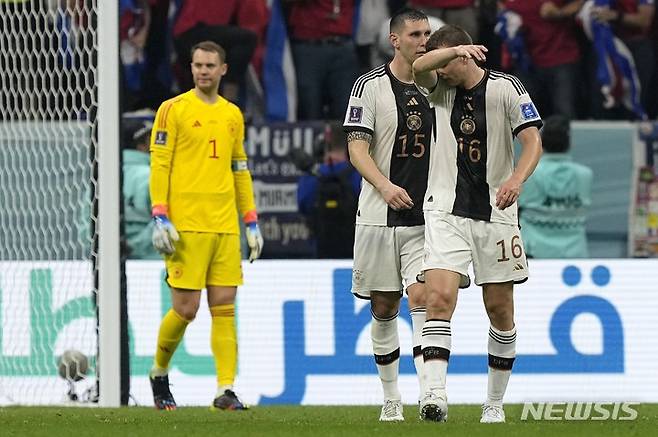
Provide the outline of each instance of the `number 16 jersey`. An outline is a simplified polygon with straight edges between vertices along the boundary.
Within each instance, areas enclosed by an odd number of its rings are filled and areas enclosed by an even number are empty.
[[[373,135],[369,152],[380,172],[394,184],[404,188],[408,193],[414,204],[413,208],[405,210],[395,211],[388,206],[377,189],[364,179],[359,199],[359,206],[356,219],[356,224],[387,226],[415,226],[424,224],[422,205],[427,186],[429,166],[430,150],[435,122],[434,111],[413,83],[403,83],[394,76],[387,64],[376,68],[358,78],[353,87],[344,121],[345,132],[361,131]]]
[[[424,204],[425,210],[437,210],[472,219],[516,225],[518,221],[516,202],[502,211],[495,206],[497,190],[514,172],[514,146],[513,137],[526,128],[543,126],[539,114],[521,82],[514,76],[486,69],[482,80],[470,90],[450,87],[441,78],[427,98],[436,112],[437,136],[429,172],[430,181]]]

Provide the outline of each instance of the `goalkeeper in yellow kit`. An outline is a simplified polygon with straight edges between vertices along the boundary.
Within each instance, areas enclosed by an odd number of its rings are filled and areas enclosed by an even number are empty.
[[[195,317],[199,307],[201,290],[206,287],[208,303],[212,318],[211,345],[216,365],[218,385],[213,406],[222,409],[246,409],[233,390],[237,359],[237,344],[235,320],[235,301],[237,286],[242,284],[238,213],[244,222],[250,251],[249,260],[258,259],[264,242],[258,226],[251,178],[243,145],[244,135],[244,121],[240,108],[218,95],[219,82],[227,70],[224,50],[212,41],[197,43],[191,50],[191,68],[195,85],[193,89],[164,102],[158,110],[151,136],[151,158],[150,191],[154,221],[153,244],[164,256],[173,305],[164,317],[160,326],[154,363],[149,375],[156,408],[163,410],[175,410],[176,403],[169,389],[168,372],[169,363],[188,325]]]

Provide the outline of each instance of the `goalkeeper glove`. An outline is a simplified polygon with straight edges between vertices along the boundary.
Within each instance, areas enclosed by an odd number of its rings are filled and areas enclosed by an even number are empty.
[[[247,243],[250,249],[249,261],[252,262],[259,257],[262,251],[264,243],[264,240],[258,225],[258,220],[256,211],[254,210],[245,214],[244,219]]]
[[[152,243],[156,250],[162,254],[169,255],[173,254],[175,250],[174,243],[179,240],[179,235],[174,226],[168,218],[166,206],[160,205],[155,205],[152,210],[152,215],[154,222],[154,227],[152,237]]]

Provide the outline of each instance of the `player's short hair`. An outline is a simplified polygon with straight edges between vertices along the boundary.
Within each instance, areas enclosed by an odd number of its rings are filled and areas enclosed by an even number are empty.
[[[553,115],[542,121],[544,122],[543,127],[541,130],[542,146],[545,151],[549,153],[564,153],[568,151],[570,147],[570,126],[569,119],[562,115]]]
[[[395,13],[395,14],[390,21],[390,25],[389,29],[390,33],[399,32],[404,26],[406,20],[413,21],[429,20],[426,14],[419,10],[410,8],[404,8]]]
[[[193,59],[193,56],[196,50],[200,50],[217,53],[219,55],[220,61],[222,64],[226,62],[226,52],[223,47],[216,43],[212,41],[202,41],[193,45],[190,51],[190,59]]]
[[[469,45],[473,44],[472,38],[465,30],[458,26],[454,25],[444,25],[431,35],[426,44],[426,50],[428,51],[436,49],[440,47],[452,47],[462,45]]]

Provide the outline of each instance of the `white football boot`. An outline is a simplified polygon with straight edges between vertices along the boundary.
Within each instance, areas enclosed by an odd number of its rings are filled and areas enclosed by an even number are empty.
[[[448,405],[445,393],[439,394],[430,391],[426,393],[420,402],[420,418],[423,420],[430,421],[443,422],[447,421],[448,415]]]
[[[386,422],[400,421],[404,421],[403,412],[403,408],[401,400],[386,400],[382,408],[379,420]]]
[[[502,405],[498,405],[484,404],[482,407],[482,413],[480,423],[505,423],[505,414]]]

